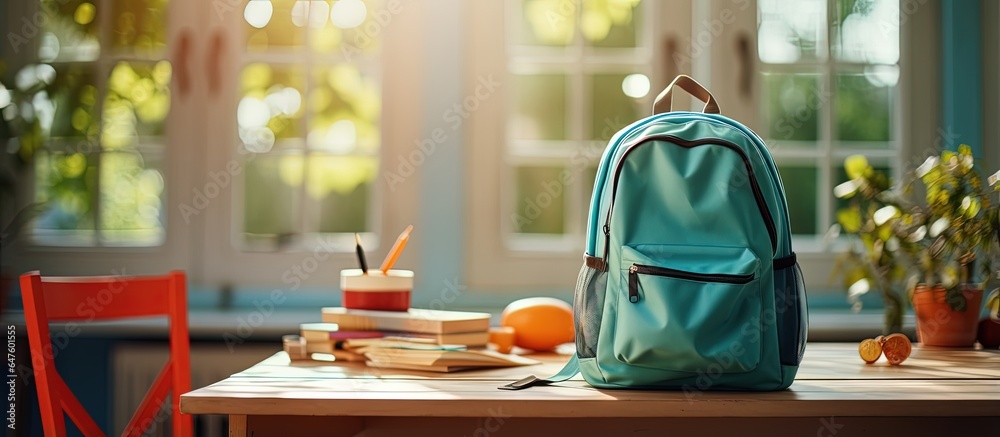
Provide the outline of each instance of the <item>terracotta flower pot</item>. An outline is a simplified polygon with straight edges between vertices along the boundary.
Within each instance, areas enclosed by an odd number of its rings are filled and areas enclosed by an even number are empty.
[[[965,311],[954,311],[946,300],[946,291],[940,284],[932,289],[924,285],[918,285],[913,295],[913,304],[916,316],[918,341],[929,346],[969,347],[975,344],[983,291],[966,286],[961,289],[967,303]]]

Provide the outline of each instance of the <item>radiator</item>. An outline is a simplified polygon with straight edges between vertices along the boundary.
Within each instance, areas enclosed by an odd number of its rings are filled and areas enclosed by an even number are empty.
[[[117,346],[112,353],[112,423],[116,434],[120,435],[169,356],[167,343],[124,343]],[[280,345],[262,344],[241,344],[232,352],[222,343],[208,345],[191,344],[191,374],[192,389],[200,388],[219,381],[247,368],[280,350]],[[200,415],[194,418],[195,435],[203,437],[224,437],[228,435],[228,416]],[[169,402],[166,402],[146,435],[157,437],[168,437],[172,435]]]

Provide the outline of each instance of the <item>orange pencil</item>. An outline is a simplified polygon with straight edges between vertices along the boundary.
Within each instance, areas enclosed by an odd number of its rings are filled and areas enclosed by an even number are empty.
[[[386,275],[388,272],[395,263],[403,250],[408,240],[409,235],[413,228],[410,224],[399,236],[381,265],[380,270]]]

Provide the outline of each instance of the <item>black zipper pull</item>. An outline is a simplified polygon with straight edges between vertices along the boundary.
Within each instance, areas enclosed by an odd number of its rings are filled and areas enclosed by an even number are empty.
[[[608,267],[608,260],[610,241],[610,227],[607,222],[603,227],[604,234],[605,238],[603,255],[602,259],[603,265],[602,271],[606,271]]]
[[[632,303],[637,303],[639,299],[638,290],[638,267],[634,264],[629,267],[629,301]]]

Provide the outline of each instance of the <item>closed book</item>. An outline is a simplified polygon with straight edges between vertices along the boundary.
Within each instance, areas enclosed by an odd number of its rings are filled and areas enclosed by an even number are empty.
[[[378,338],[385,337],[385,333],[377,331],[344,331],[336,330],[312,329],[302,328],[299,332],[306,341],[347,340],[357,338]],[[303,323],[302,326],[309,325],[332,325],[336,327],[337,323]]]
[[[489,333],[485,331],[447,334],[433,334],[391,331],[346,331],[324,332],[312,332],[302,331],[302,337],[312,341],[335,340],[367,339],[386,338],[390,337],[397,338],[411,338],[427,340],[435,344],[463,345],[469,347],[478,347],[487,345],[489,341]]]
[[[315,323],[300,323],[300,334],[302,338],[306,339],[306,341],[315,341],[330,340],[330,333],[339,331],[338,325],[334,323],[322,323],[319,322]]]
[[[464,345],[468,347],[475,347],[488,345],[489,340],[489,331],[466,332],[447,334],[434,334],[403,332],[393,332],[387,331],[382,333],[387,337],[418,338],[431,340],[437,344]]]
[[[335,323],[339,325],[340,329],[356,331],[401,331],[425,334],[447,334],[473,332],[484,332],[488,331],[491,316],[487,313],[471,312],[446,311],[412,308],[407,311],[381,311],[348,309],[341,307],[322,308],[322,321],[329,323]]]
[[[389,368],[407,370],[412,370],[430,372],[444,373],[475,369],[475,367],[463,366],[430,366],[416,365],[397,363],[381,363],[369,361],[366,361],[366,365],[370,367],[383,368]]]
[[[385,337],[376,339],[351,339],[340,342],[337,347],[362,353],[369,348],[389,348],[419,350],[465,350],[468,348],[463,345],[444,345],[436,344],[433,340],[429,339],[394,337]]]
[[[413,366],[464,367],[506,367],[532,365],[539,362],[528,358],[516,355],[504,354],[488,350],[428,350],[385,348],[364,348],[362,351],[369,361],[378,367]]]

